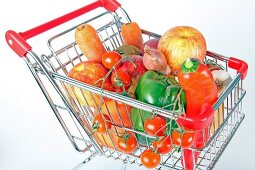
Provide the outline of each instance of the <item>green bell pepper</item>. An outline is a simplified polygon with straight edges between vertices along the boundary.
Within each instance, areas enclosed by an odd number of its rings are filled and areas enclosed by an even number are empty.
[[[185,93],[174,77],[165,76],[161,74],[154,71],[146,71],[140,79],[137,87],[135,91],[135,95],[137,100],[156,106],[163,108],[167,110],[183,111],[186,105],[186,98]],[[144,132],[143,124],[146,119],[152,116],[152,113],[134,108],[133,107],[131,114],[131,120],[133,124],[135,130],[142,132]],[[174,120],[166,119],[168,123],[167,134],[171,133],[173,129],[178,127],[177,123]],[[151,143],[153,141],[149,138],[146,138],[145,136],[137,134],[137,137],[140,144],[146,145]]]

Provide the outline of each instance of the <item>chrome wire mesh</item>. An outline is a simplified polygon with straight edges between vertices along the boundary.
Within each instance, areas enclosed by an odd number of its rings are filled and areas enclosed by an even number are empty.
[[[136,131],[131,123],[130,127],[122,121],[122,115],[119,110],[116,101],[126,103],[126,111],[129,116],[131,113],[130,107],[140,106],[138,101],[112,94],[107,95],[107,92],[103,93],[95,87],[88,85],[84,85],[67,77],[68,73],[73,66],[83,61],[87,60],[75,42],[67,42],[59,48],[55,48],[52,44],[63,36],[68,34],[74,38],[74,34],[75,26],[51,38],[48,42],[49,48],[53,54],[41,56],[42,63],[48,68],[50,76],[58,85],[59,89],[66,99],[68,103],[61,102],[58,95],[48,88],[50,86],[43,70],[37,65],[36,61],[32,61],[34,56],[28,57],[26,61],[30,69],[38,80],[38,84],[43,86],[42,90],[44,91],[46,96],[49,95],[51,100],[51,105],[57,117],[62,120],[60,122],[67,133],[70,137],[73,144],[84,149],[76,149],[85,152],[91,152],[94,157],[97,152],[94,141],[101,147],[103,155],[127,163],[141,165],[139,157],[144,150],[150,147],[149,141],[144,145],[138,145],[138,149],[133,154],[129,155],[118,151],[114,137],[123,135],[123,132],[130,131],[137,134],[145,136],[147,140],[154,137],[142,132]],[[239,75],[232,73],[232,77],[235,74],[237,83],[233,84],[233,89],[226,89],[223,93],[227,95],[225,100],[219,101],[219,105],[216,109],[213,122],[204,131],[208,131],[210,138],[206,141],[196,164],[196,169],[211,169],[218,159],[244,118],[244,114],[241,112],[242,108],[242,99],[245,95],[245,91],[242,86],[242,82]],[[120,32],[120,24],[124,22],[120,14],[105,12],[83,23],[96,22],[100,19],[107,24],[102,24],[97,29],[98,34],[106,49],[113,50],[123,44]],[[92,124],[95,113],[99,111],[102,103],[107,103],[106,100],[110,100],[109,96],[114,98],[111,106],[105,104],[106,111],[112,120],[113,119],[112,108],[115,108],[117,116],[121,122],[114,122],[113,129],[108,130],[106,135],[95,136],[92,129]],[[162,156],[161,165],[158,169],[184,169],[181,162],[182,156],[182,152],[178,152],[174,148],[170,153]],[[228,58],[208,51],[206,59],[210,59],[223,66],[228,71],[232,71],[228,67]],[[160,37],[158,34],[143,30],[143,37],[145,41],[151,38]],[[143,110],[147,111],[153,107],[147,104],[142,104],[138,111],[140,116],[142,116],[141,111]],[[170,112],[154,108],[155,114],[166,113],[173,116],[174,114]],[[85,133],[84,128],[89,132]],[[198,150],[193,149],[193,152]],[[92,137],[93,141],[90,140]],[[95,107],[90,107],[92,105]],[[78,115],[79,121],[77,119]]]

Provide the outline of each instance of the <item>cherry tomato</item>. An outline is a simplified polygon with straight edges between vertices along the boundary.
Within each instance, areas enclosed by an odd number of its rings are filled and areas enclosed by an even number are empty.
[[[92,127],[96,132],[100,133],[104,133],[108,130],[106,129],[110,129],[112,124],[111,125],[111,121],[108,115],[104,114],[97,114],[94,118],[93,124]]]
[[[122,58],[120,54],[114,51],[109,51],[105,52],[102,56],[102,64],[103,64],[105,68],[110,69]]]
[[[106,81],[104,83],[103,89],[110,91],[114,92],[112,91],[114,91],[111,83]],[[102,88],[102,85],[103,81],[99,81],[96,85],[97,87]]]
[[[171,140],[169,136],[166,136],[161,139],[162,140],[155,141],[152,143],[153,147],[157,150],[157,152],[161,154],[165,154],[169,153],[172,149],[172,145]]]
[[[113,92],[114,92],[114,90],[111,83],[112,82],[106,81],[104,83],[103,89],[106,90]],[[102,88],[102,82],[104,81],[99,81],[98,83],[97,81],[97,84],[94,85],[100,88]],[[105,103],[105,101],[107,101],[112,100],[106,97],[103,97]]]
[[[166,127],[167,122],[166,121],[163,117],[157,116],[151,119],[150,118],[145,120],[144,124],[144,128],[147,133],[153,136],[164,136],[164,132],[166,131],[167,125]]]
[[[132,80],[131,76],[127,72],[120,70],[115,70],[117,71],[113,71],[111,77],[111,82],[113,86],[114,89],[119,92],[123,91],[123,85],[125,90],[126,90],[131,86]]]
[[[135,139],[134,135],[130,134],[126,134],[128,135],[125,135],[121,137],[120,136],[117,142],[119,150],[125,153],[131,154],[132,153],[137,149],[137,145],[138,145],[136,138]]]
[[[154,153],[151,149],[147,149],[149,150],[145,150],[141,155],[140,158],[141,162],[143,165],[144,166],[147,168],[154,168],[158,166],[160,164],[161,158],[160,154]]]
[[[171,138],[172,136],[172,141],[174,145],[178,147],[182,147],[184,149],[190,148],[194,143],[195,141],[195,132],[186,132],[181,135],[181,133],[180,133],[175,130],[175,132],[174,130],[172,134]]]

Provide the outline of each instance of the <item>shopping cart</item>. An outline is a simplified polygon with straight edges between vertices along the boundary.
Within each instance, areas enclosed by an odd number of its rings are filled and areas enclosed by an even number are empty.
[[[47,44],[51,54],[43,54],[39,56],[26,41],[27,40],[77,17],[95,10],[100,11],[99,15],[88,19],[82,23],[89,23],[95,27],[105,47],[110,48],[111,51],[123,44],[120,32],[120,26],[124,23],[131,22],[131,20],[126,12],[116,0],[99,0],[65,15],[27,31],[19,33],[10,30],[6,32],[6,41],[16,54],[23,58],[43,93],[70,141],[77,151],[89,153],[89,157],[85,159],[82,164],[86,163],[97,155],[103,156],[120,160],[124,163],[137,164],[141,166],[140,156],[143,151],[151,146],[149,142],[145,145],[138,145],[137,151],[131,154],[126,154],[119,151],[109,133],[109,139],[105,139],[105,136],[101,136],[101,142],[93,135],[92,126],[94,108],[82,105],[75,93],[70,92],[70,90],[79,89],[82,96],[82,91],[89,91],[92,98],[95,94],[103,96],[103,99],[107,98],[124,103],[128,106],[142,110],[147,111],[175,120],[177,119],[176,114],[168,110],[144,103],[128,97],[116,94],[88,84],[82,83],[66,76],[67,74],[74,65],[83,61],[87,60],[78,47],[74,40],[74,33],[75,29],[78,25],[74,26],[55,35],[48,39]],[[216,63],[221,64],[231,75],[233,79],[226,89],[222,92],[217,102],[213,105],[214,115],[213,121],[202,130],[203,135],[204,147],[199,149],[193,148],[190,149],[192,153],[200,152],[198,160],[193,159],[195,169],[212,169],[235,133],[245,116],[242,112],[242,100],[246,93],[243,87],[242,80],[246,77],[248,66],[244,61],[231,57],[230,58],[208,51],[205,59],[210,59]],[[184,169],[182,153],[174,149],[170,153],[162,156],[160,165],[157,169]],[[123,125],[113,125],[117,128],[130,131],[143,136],[147,139],[154,137],[143,132],[137,131],[133,128],[128,128]],[[142,29],[144,41],[153,38],[159,38],[160,35]],[[205,135],[209,135],[209,139],[205,139]],[[116,130],[114,135],[118,135],[118,130]],[[86,96],[83,96],[86,103]],[[108,110],[110,116],[111,110]]]

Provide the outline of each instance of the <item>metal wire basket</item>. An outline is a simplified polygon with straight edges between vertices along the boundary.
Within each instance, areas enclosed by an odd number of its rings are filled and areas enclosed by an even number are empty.
[[[114,125],[114,135],[109,131],[107,132],[108,136],[95,137],[93,134],[92,125],[94,114],[94,110],[99,107],[97,102],[94,107],[86,106],[87,100],[84,92],[89,93],[94,102],[96,94],[101,95],[105,98],[113,99],[115,104],[118,101],[124,103],[129,106],[154,113],[172,119],[177,119],[176,114],[170,111],[101,89],[97,87],[80,82],[67,77],[67,74],[74,65],[87,60],[79,48],[74,40],[74,33],[75,29],[78,25],[74,26],[69,29],[55,35],[48,40],[48,47],[51,53],[47,55],[43,54],[40,56],[32,51],[32,47],[26,42],[26,40],[76,17],[102,6],[107,10],[83,22],[84,23],[89,23],[96,28],[99,36],[105,46],[111,50],[115,49],[124,43],[120,34],[120,28],[122,23],[131,22],[128,15],[118,2],[114,1],[102,0],[93,3],[75,11],[42,25],[22,33],[17,33],[13,31],[7,31],[6,36],[6,40],[9,45],[17,54],[23,58],[42,91],[70,141],[76,150],[80,152],[90,152],[91,154],[83,163],[87,162],[97,155],[101,155],[123,161],[124,163],[137,164],[141,167],[140,155],[144,150],[150,147],[150,144],[144,145],[138,145],[138,149],[133,154],[126,154],[121,152],[116,148],[114,140],[112,136],[118,135],[120,129],[125,130],[150,138],[154,137],[142,132],[136,131],[134,127],[128,128],[123,123],[120,125]],[[202,130],[204,141],[204,147],[200,149],[191,148],[191,153],[200,152],[197,162],[193,157],[194,168],[199,169],[212,169],[235,133],[245,116],[242,112],[242,100],[246,93],[241,82],[245,78],[247,70],[247,64],[244,62],[235,58],[230,58],[208,51],[206,59],[211,59],[216,63],[220,64],[230,73],[233,78],[232,82],[228,86],[222,93],[213,107],[214,112],[214,118],[212,123]],[[161,163],[158,169],[184,169],[185,165],[182,164],[182,153],[174,149],[168,154],[162,155]],[[158,38],[161,36],[149,31],[143,30],[143,37],[145,41],[151,38]],[[209,134],[209,140],[205,139],[205,132]],[[111,110],[108,110],[108,114],[111,115]]]

